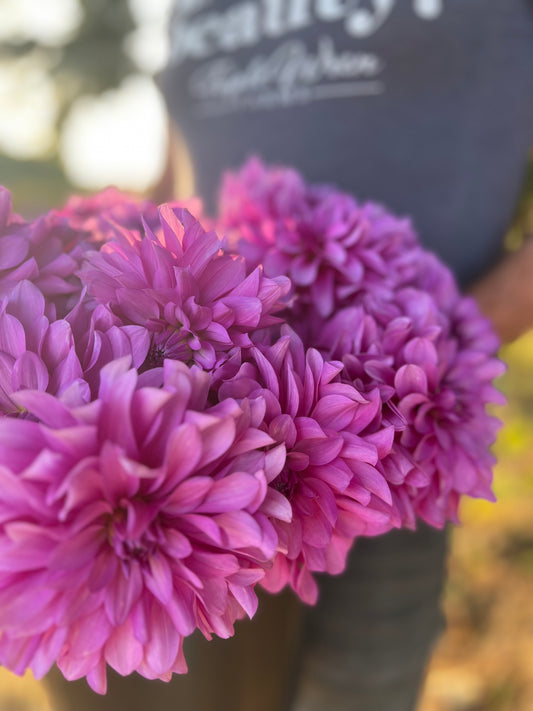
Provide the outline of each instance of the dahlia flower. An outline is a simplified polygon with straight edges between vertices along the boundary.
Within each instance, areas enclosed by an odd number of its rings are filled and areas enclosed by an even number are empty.
[[[262,582],[269,591],[277,591],[289,583],[305,602],[316,603],[318,590],[311,572],[340,573],[344,568],[347,553],[357,534],[377,535],[400,523],[387,482],[375,464],[387,455],[392,444],[393,428],[381,426],[381,401],[377,388],[363,395],[353,385],[339,383],[338,375],[343,366],[338,361],[325,361],[315,349],[304,351],[303,344],[295,334],[287,333],[271,347],[254,347],[244,354],[245,360],[232,378],[227,371],[216,375],[225,377],[217,392],[222,403],[226,397],[246,398],[263,397],[266,403],[265,428],[271,438],[285,447],[287,454],[283,470],[268,484],[273,503],[285,496],[292,509],[292,520],[279,519],[275,524],[279,539],[280,550]]]
[[[352,384],[363,394],[380,389],[383,422],[395,427],[394,445],[390,454],[376,465],[390,485],[394,503],[405,526],[415,527],[417,516],[441,528],[447,519],[456,520],[459,496],[465,494],[493,499],[490,486],[493,460],[489,450],[499,423],[485,412],[487,404],[502,401],[491,382],[503,369],[493,356],[498,342],[472,302],[462,298],[450,270],[418,243],[409,221],[395,217],[377,204],[358,204],[352,197],[328,186],[309,186],[291,169],[265,167],[254,158],[237,174],[228,174],[221,190],[221,224],[231,232],[229,242],[253,264],[263,262],[267,276],[289,274],[293,283],[293,299],[283,315],[303,340],[305,346],[317,346],[325,358],[343,360],[342,382]],[[232,232],[243,237],[237,242]]]
[[[384,404],[383,417],[395,427],[396,431],[392,452],[378,466],[391,486],[393,497],[402,513],[403,525],[414,528],[418,516],[435,527],[443,527],[447,520],[457,521],[457,508],[461,494],[495,500],[491,490],[493,459],[490,450],[500,423],[485,411],[489,403],[502,403],[502,397],[492,385],[492,380],[502,373],[503,366],[493,355],[496,341],[488,323],[481,317],[472,299],[460,299],[450,320],[445,319],[432,299],[425,293],[412,289],[399,291],[395,305],[400,313],[384,328],[361,308],[346,309],[338,313],[324,328],[319,346],[330,357],[342,357],[345,367],[341,375],[343,381],[352,383],[363,392],[378,386]]]
[[[11,214],[10,194],[3,189],[0,193],[0,295],[6,295],[22,279],[31,280],[47,298],[47,314],[51,319],[58,315],[61,319],[74,307],[82,292],[83,286],[77,274],[86,252],[97,249],[115,234],[115,225],[138,230],[142,229],[143,221],[155,225],[158,221],[157,207],[149,201],[139,201],[111,188],[90,198],[73,196],[61,210],[52,210],[31,222],[26,222],[16,215]]]
[[[94,306],[89,299],[82,296],[76,305],[69,313],[66,318],[74,337],[74,346],[82,369],[83,377],[91,393],[91,398],[97,397],[100,381],[100,372],[107,363],[123,357],[128,357],[134,368],[141,370],[150,347],[150,335],[145,327],[132,325],[123,326],[121,321],[111,312],[102,305]]]
[[[246,257],[250,265],[263,264],[267,276],[289,275],[294,285],[296,308],[310,306],[304,316],[312,318],[313,311],[324,317],[329,317],[339,309],[366,300],[387,297],[392,289],[409,282],[416,272],[420,249],[409,220],[397,218],[378,205],[371,203],[360,205],[350,196],[328,186],[307,187],[293,170],[280,168],[267,169],[256,159],[251,159],[238,174],[227,174],[223,182],[220,200],[220,228],[230,232],[229,244]],[[231,237],[233,231],[241,240]]]
[[[51,320],[64,317],[80,296],[83,287],[76,273],[80,266],[83,253],[93,247],[84,235],[73,229],[66,219],[52,211],[31,222],[25,222],[18,218],[4,226],[4,234],[0,239],[0,297],[8,296],[13,289],[23,280],[28,280],[37,286],[46,298],[46,314]],[[6,251],[2,253],[2,244]]]
[[[146,200],[141,200],[120,191],[112,186],[92,196],[72,196],[60,210],[54,211],[56,215],[67,219],[70,226],[74,229],[90,236],[90,242],[103,244],[115,235],[114,225],[118,225],[126,229],[141,231],[145,222],[153,230],[157,229],[159,222],[158,206],[153,202]],[[201,202],[195,199],[187,203],[188,208],[197,216],[201,213]],[[176,206],[183,203],[175,203]]]
[[[268,481],[275,479],[284,460],[282,445],[270,452],[275,441],[260,428],[266,405],[259,399],[239,403],[229,398],[210,408],[207,403],[209,375],[167,359],[162,369],[139,375],[124,358],[104,366],[97,400],[73,409],[47,393],[25,390],[12,395],[16,403],[33,417],[28,419],[0,419],[2,500],[0,510],[0,661],[18,674],[28,667],[40,678],[56,660],[67,680],[86,676],[94,690],[105,692],[106,662],[123,676],[136,670],[145,677],[168,679],[172,672],[186,672],[181,640],[198,628],[206,635],[230,636],[235,618],[255,612],[257,602],[253,589],[279,544],[275,529],[263,509]]]
[[[12,395],[21,390],[36,390],[50,393],[71,404],[81,404],[89,400],[89,389],[83,378],[82,367],[76,353],[72,329],[66,320],[49,321],[45,314],[45,300],[43,294],[30,281],[20,281],[0,305],[0,414],[18,416],[24,414],[24,408],[19,408]]]
[[[20,674],[30,667],[39,678],[56,662],[67,679],[86,677],[95,691],[105,692],[107,664],[123,675],[136,671],[148,678],[167,679],[186,670],[182,639],[198,629],[205,637],[233,635],[234,621],[257,610],[256,584],[274,592],[289,584],[307,604],[317,601],[316,572],[340,573],[356,537],[379,535],[396,526],[414,528],[419,518],[438,528],[456,517],[462,494],[492,499],[490,447],[499,423],[486,413],[486,406],[501,399],[491,383],[503,368],[493,355],[498,341],[472,301],[462,297],[448,268],[419,245],[410,223],[371,203],[363,204],[329,186],[310,186],[292,169],[266,167],[255,158],[237,174],[227,174],[221,196],[221,240],[200,212],[200,204],[154,206],[109,189],[92,198],[73,198],[64,207],[27,223],[11,211],[10,193],[0,188],[0,664]]]
[[[220,194],[219,217],[224,225],[259,225],[265,220],[289,218],[297,216],[304,205],[308,188],[301,175],[295,170],[285,167],[266,167],[258,157],[251,157],[237,173],[228,172],[224,174]]]
[[[221,241],[214,232],[206,232],[187,210],[164,206],[160,209],[162,234],[158,236],[146,226],[144,237],[135,231],[117,230],[116,237],[104,245],[99,252],[90,253],[80,274],[95,302],[104,305],[125,325],[140,325],[150,333],[150,343],[143,368],[148,369],[160,366],[166,357],[196,364],[207,370],[213,369],[233,346],[246,347],[251,344],[250,333],[280,321],[271,314],[282,307],[281,300],[289,290],[288,280],[283,277],[272,279],[266,278],[259,267],[247,274],[244,259],[221,254]]]

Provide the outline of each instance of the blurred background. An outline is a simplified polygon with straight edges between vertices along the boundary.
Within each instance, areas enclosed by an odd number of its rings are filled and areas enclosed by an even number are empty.
[[[172,0],[0,0],[0,183],[9,186],[19,213],[34,212],[61,203],[71,191],[94,191],[111,184],[136,192],[146,192],[157,182],[164,168],[167,149],[167,135],[164,102],[152,78],[164,65],[167,53],[166,20]]]
[[[62,203],[71,192],[96,191],[110,184],[140,194],[151,194],[165,170],[168,140],[164,103],[153,78],[164,65],[168,50],[165,27],[172,0],[0,0],[0,183],[11,189],[15,210],[26,217]],[[509,404],[496,413],[505,423],[495,450],[499,461],[496,471],[495,488],[499,501],[496,505],[475,501],[464,502],[462,513],[463,526],[453,532],[449,577],[444,602],[448,627],[429,669],[419,711],[532,711],[533,699],[533,333],[527,334],[501,354],[510,366],[500,384]],[[44,687],[27,675],[23,680],[0,669],[0,711],[56,711],[49,705]],[[527,233],[533,233],[533,169],[529,169],[514,225],[506,237],[507,249],[516,249]]]

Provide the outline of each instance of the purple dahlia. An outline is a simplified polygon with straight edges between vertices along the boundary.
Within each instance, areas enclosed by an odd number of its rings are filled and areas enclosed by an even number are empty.
[[[339,309],[355,303],[388,298],[392,290],[410,281],[416,272],[421,250],[409,220],[395,217],[378,205],[370,203],[360,205],[354,198],[330,186],[306,186],[301,177],[291,169],[267,168],[257,159],[251,159],[238,174],[226,174],[220,196],[220,228],[230,232],[229,242],[246,257],[251,266],[262,264],[268,277],[285,275],[291,278],[294,288],[296,313],[294,318],[312,318],[315,311],[322,317],[329,317]]]
[[[462,494],[494,500],[491,489],[493,458],[489,451],[500,423],[485,410],[488,404],[502,402],[502,398],[491,382],[504,371],[502,363],[493,356],[496,341],[487,321],[483,319],[473,301],[459,298],[450,318],[446,318],[428,294],[408,288],[397,293],[398,315],[383,328],[361,308],[345,309],[332,318],[323,330],[320,344],[329,357],[342,357],[345,366],[340,378],[352,383],[363,392],[378,386],[384,404],[383,419],[394,425],[396,432],[392,453],[378,464],[390,485],[406,526],[414,528],[417,515],[433,526],[442,527],[448,519],[456,522],[459,499]]]
[[[72,228],[67,219],[53,211],[30,222],[25,222],[18,218],[4,225],[3,234],[0,238],[0,297],[8,296],[15,287],[24,279],[36,285],[46,298],[46,315],[52,320],[63,318],[77,301],[82,291],[82,285],[76,273],[80,266],[83,255],[88,249],[94,248],[84,235]],[[0,214],[0,235],[2,232],[2,218]]]
[[[338,377],[343,365],[336,361],[325,361],[315,349],[305,351],[299,338],[293,333],[288,333],[270,347],[254,347],[244,354],[244,361],[231,378],[227,372],[218,375],[225,378],[218,390],[219,398],[262,398],[266,403],[264,429],[274,441],[284,445],[287,455],[281,472],[269,482],[271,502],[277,512],[285,497],[292,509],[292,520],[279,516],[275,524],[279,539],[279,550],[272,568],[267,571],[261,585],[273,592],[289,583],[303,600],[312,604],[316,602],[318,591],[312,572],[340,573],[344,568],[346,556],[357,534],[375,535],[400,524],[387,482],[376,465],[390,451],[394,428],[381,425],[381,400],[377,388],[362,395],[353,385],[341,383]]]
[[[112,186],[92,196],[72,196],[60,210],[53,212],[59,217],[66,218],[71,228],[85,234],[92,243],[102,244],[115,236],[115,225],[130,230],[142,231],[145,223],[154,231],[159,228],[159,218],[158,205],[148,200],[142,200],[122,192]],[[200,200],[194,199],[186,203],[171,203],[176,207],[186,207],[197,216],[201,215],[202,207]]]
[[[89,388],[83,377],[83,370],[75,349],[74,337],[70,324],[64,320],[49,321],[45,314],[46,302],[40,290],[29,281],[19,281],[0,304],[0,414],[15,416],[25,416],[25,409],[16,401],[15,393],[24,390],[36,390],[49,393],[72,405],[78,405],[89,400]]]
[[[124,326],[140,325],[149,333],[150,341],[143,368],[148,369],[160,366],[166,358],[197,364],[209,371],[225,360],[227,352],[234,346],[247,347],[251,345],[250,334],[280,321],[272,315],[282,307],[282,300],[290,288],[285,277],[266,278],[259,266],[248,274],[243,258],[222,254],[220,238],[213,232],[206,232],[195,218],[185,209],[163,206],[160,210],[161,232],[158,236],[146,226],[144,236],[135,231],[117,230],[115,238],[106,243],[99,252],[89,254],[80,275],[94,301],[103,305],[114,314]]]
[[[103,367],[98,400],[74,409],[46,393],[29,390],[17,393],[17,402],[36,419],[0,419],[0,439],[2,495],[0,510],[0,662],[19,674],[29,667],[40,678],[56,660],[67,680],[86,676],[94,690],[105,692],[106,663],[125,676],[135,670],[146,677],[168,679],[172,672],[186,672],[181,640],[198,628],[206,635],[231,636],[235,619],[245,613],[253,616],[257,602],[253,589],[278,546],[276,531],[263,509],[268,483],[277,476],[284,460],[282,446],[269,453],[275,441],[259,427],[264,414],[264,402],[226,400],[210,408],[206,402],[210,376],[178,362],[166,361],[163,369],[139,376],[123,358]]]

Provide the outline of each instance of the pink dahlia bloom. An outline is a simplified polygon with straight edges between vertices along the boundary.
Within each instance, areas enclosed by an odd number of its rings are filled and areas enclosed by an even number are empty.
[[[501,424],[499,420],[487,413],[486,409],[489,404],[505,404],[505,399],[492,382],[505,371],[505,365],[494,356],[498,341],[489,322],[481,315],[473,299],[462,298],[450,316],[450,330],[446,337],[436,342],[436,355],[431,351],[413,353],[412,360],[427,375],[427,389],[423,381],[416,382],[420,371],[414,370],[400,385],[405,413],[414,419],[413,437],[406,433],[402,445],[412,448],[427,471],[433,465],[434,475],[429,488],[415,496],[415,507],[419,516],[432,525],[443,526],[446,519],[457,521],[457,510],[460,496],[464,494],[495,501],[491,486],[495,459],[490,450]]]
[[[89,400],[89,389],[83,377],[82,367],[76,353],[72,329],[66,320],[49,321],[45,314],[45,300],[43,294],[30,281],[20,281],[12,290],[9,297],[5,297],[0,305],[0,414],[15,416],[25,415],[25,408],[16,401],[15,393],[24,390],[36,390],[53,394],[69,404],[81,404]]]
[[[138,230],[142,229],[144,220],[150,224],[158,224],[157,206],[147,201],[141,202],[111,188],[91,198],[72,197],[61,210],[53,210],[31,222],[27,223],[11,213],[9,193],[2,189],[0,196],[0,295],[8,294],[17,283],[24,279],[32,281],[47,298],[47,315],[51,318],[57,316],[62,318],[74,307],[82,292],[83,286],[77,274],[86,252],[97,249],[115,234],[115,225]]]
[[[270,505],[277,514],[275,525],[279,538],[279,550],[272,568],[267,571],[261,585],[276,592],[288,583],[304,601],[313,604],[317,598],[317,587],[311,573],[319,571],[338,573],[344,569],[347,553],[357,534],[377,535],[400,523],[387,482],[376,465],[390,450],[394,431],[392,427],[381,426],[381,401],[377,388],[363,395],[353,385],[340,383],[338,376],[343,363],[324,360],[316,350],[304,351],[302,343],[294,333],[288,333],[271,347],[257,347],[250,350],[237,373],[220,384],[219,397],[261,397],[266,401],[265,430],[274,441],[284,445],[287,455],[282,471],[269,482]],[[279,512],[284,496],[293,511],[292,520],[283,519]]]
[[[106,663],[123,675],[136,671],[148,678],[169,679],[172,673],[187,671],[181,644],[197,628],[207,637],[232,635],[235,619],[256,613],[256,583],[274,592],[289,584],[306,603],[317,601],[316,572],[340,573],[355,537],[379,535],[393,527],[415,527],[418,517],[437,527],[457,518],[458,500],[464,494],[492,499],[490,447],[498,424],[484,409],[500,397],[491,384],[503,367],[493,356],[498,342],[472,301],[461,297],[449,270],[419,246],[409,222],[327,186],[308,186],[295,170],[267,168],[254,159],[238,174],[227,175],[222,193],[223,242],[206,226],[204,218],[175,203],[157,208],[109,189],[93,198],[78,198],[28,224],[12,213],[9,193],[0,189],[0,661],[19,674],[30,666],[39,678],[56,661],[68,680],[86,676],[94,690],[106,691]]]
[[[98,400],[74,409],[45,393],[30,390],[17,393],[17,402],[37,420],[0,418],[2,500],[0,504],[0,662],[19,674],[29,667],[41,678],[56,660],[67,680],[85,676],[96,691],[106,691],[106,663],[125,676],[135,670],[147,678],[169,679],[173,672],[186,672],[181,640],[198,628],[206,635],[231,636],[235,617],[254,614],[257,602],[253,589],[276,550],[279,539],[263,508],[268,482],[276,478],[284,460],[282,448],[270,453],[274,440],[260,428],[266,405],[259,399],[237,403],[230,398],[210,408],[207,403],[209,375],[168,360],[163,369],[139,376],[125,358],[107,365],[102,371]]]
[[[220,228],[230,232],[229,243],[236,244],[236,250],[245,256],[251,265],[263,264],[267,276],[287,275],[294,283],[295,305],[308,319],[313,311],[326,318],[343,307],[387,297],[393,289],[410,282],[416,272],[421,251],[409,220],[395,217],[380,206],[371,203],[360,205],[350,196],[327,186],[306,186],[300,176],[290,169],[264,167],[257,159],[253,159],[237,174],[228,174],[223,181],[220,202]],[[238,240],[231,236],[232,232],[243,239]],[[294,319],[303,317],[296,312]]]
[[[274,220],[299,216],[304,205],[308,188],[301,175],[295,170],[285,167],[266,167],[258,157],[251,157],[237,173],[228,172],[224,175],[220,195],[220,217],[223,224],[229,226],[242,226],[246,229],[248,225],[258,227],[266,220]],[[256,254],[257,264],[261,261],[260,254]]]
[[[177,359],[210,370],[226,358],[226,354],[234,346],[247,347],[251,344],[250,333],[280,321],[271,314],[282,307],[282,300],[289,290],[288,280],[283,277],[267,279],[259,267],[247,274],[244,259],[221,253],[221,243],[215,232],[206,232],[187,210],[164,206],[160,209],[161,235],[157,235],[147,227],[143,236],[137,232],[122,230],[97,253],[89,254],[81,276],[95,302],[105,305],[124,325],[141,325],[150,335],[150,343],[143,368],[148,369],[160,366],[165,358]]]
[[[383,419],[395,427],[396,432],[393,450],[378,466],[391,486],[393,497],[401,512],[404,526],[414,527],[417,515],[435,527],[442,527],[447,520],[456,521],[459,498],[462,494],[494,500],[491,489],[493,458],[489,451],[500,423],[486,412],[487,404],[503,402],[491,381],[503,372],[503,364],[493,356],[497,340],[471,299],[458,299],[449,319],[440,311],[431,297],[414,289],[405,289],[397,293],[398,315],[383,328],[361,308],[346,309],[338,313],[323,330],[321,345],[329,357],[342,357],[345,367],[341,377],[364,392],[378,386],[384,404]]]
[[[265,167],[254,159],[237,174],[227,176],[221,194],[221,224],[243,237],[236,247],[252,263],[263,262],[267,276],[286,274],[292,278],[294,299],[283,315],[308,346],[318,346],[325,357],[343,360],[342,382],[352,383],[363,395],[378,388],[383,405],[382,422],[396,428],[393,451],[377,465],[391,487],[394,502],[405,526],[414,527],[417,515],[439,528],[456,517],[460,494],[491,498],[492,458],[489,451],[498,423],[485,412],[487,404],[502,400],[491,384],[503,367],[493,356],[498,342],[473,304],[461,297],[451,271],[434,256],[421,248],[408,221],[396,218],[374,204],[359,205],[352,197],[327,186],[308,186],[292,170]]]
[[[80,362],[84,378],[90,390],[92,399],[97,398],[100,385],[100,374],[103,367],[112,361],[126,356],[131,362],[133,367],[139,370],[143,365],[150,347],[150,333],[142,326],[131,325],[123,326],[122,321],[102,305],[95,306],[90,299],[82,298],[66,317],[73,333],[75,349]]]
[[[84,254],[87,250],[95,248],[85,236],[71,227],[66,218],[60,217],[53,211],[29,223],[16,222],[6,227],[6,233],[0,240],[4,240],[6,247],[5,259],[2,258],[0,243],[0,297],[8,295],[23,280],[30,281],[37,286],[46,298],[46,314],[51,320],[64,317],[80,297],[82,290],[82,285],[76,273],[80,266]]]
[[[115,236],[114,225],[118,225],[126,229],[141,231],[145,222],[153,230],[157,229],[159,222],[158,208],[156,204],[147,200],[141,200],[120,191],[114,187],[110,187],[92,196],[74,196],[70,198],[62,209],[56,212],[58,216],[67,218],[69,225],[74,229],[84,233],[89,236],[91,242],[102,244]],[[201,201],[193,200],[187,205],[191,211],[199,214],[201,210]]]

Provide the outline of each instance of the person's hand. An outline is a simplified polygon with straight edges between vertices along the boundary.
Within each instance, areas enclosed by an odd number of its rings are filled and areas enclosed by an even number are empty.
[[[496,331],[503,343],[509,343],[517,338],[533,326],[533,237],[528,237],[520,249],[510,254],[493,269],[490,273],[475,284],[470,293],[476,300],[483,314],[491,320]]]

